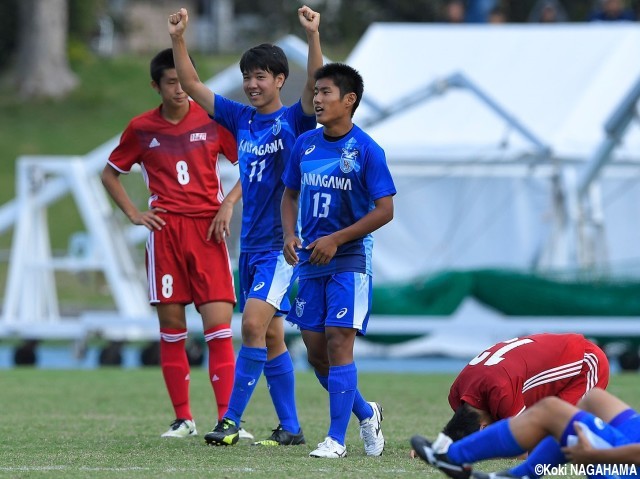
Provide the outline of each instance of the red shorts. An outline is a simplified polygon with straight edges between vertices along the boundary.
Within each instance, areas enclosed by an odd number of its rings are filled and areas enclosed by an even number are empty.
[[[236,301],[233,274],[226,243],[218,243],[213,239],[206,241],[207,232],[212,218],[196,218],[162,213],[161,216],[166,223],[161,229],[150,232],[146,247],[146,261],[150,303],[173,303],[188,304],[193,302],[196,307],[209,302],[219,301],[231,303],[235,305]]]
[[[584,360],[580,374],[574,377],[557,395],[564,400],[574,405],[591,389],[595,387],[606,389],[609,381],[609,377],[610,369],[608,359],[603,350],[593,343],[585,341],[585,351]]]

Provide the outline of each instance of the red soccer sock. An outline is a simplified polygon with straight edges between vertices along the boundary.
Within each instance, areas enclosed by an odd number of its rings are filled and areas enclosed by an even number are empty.
[[[189,399],[190,369],[185,349],[185,343],[187,335],[187,329],[178,329],[160,328],[160,364],[165,382],[175,413],[177,419],[193,419],[190,408]]]
[[[209,329],[204,332],[205,339],[207,343],[209,355],[209,378],[211,382],[217,403],[218,413],[218,420],[222,419],[227,410],[232,389],[234,384],[235,358],[232,339],[232,332],[229,325],[224,324]]]

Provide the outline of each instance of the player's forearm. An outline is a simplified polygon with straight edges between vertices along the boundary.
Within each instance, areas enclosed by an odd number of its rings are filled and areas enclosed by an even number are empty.
[[[107,174],[103,174],[101,178],[103,185],[108,193],[115,203],[127,217],[131,221],[138,215],[139,211],[130,199],[123,186],[115,175]]]
[[[596,449],[591,452],[590,462],[594,464],[631,464],[640,465],[640,444],[629,444],[629,445],[606,449]]]
[[[284,238],[296,235],[295,234],[295,228],[297,220],[298,206],[298,199],[297,192],[286,188],[281,201],[281,217],[283,232]]]
[[[242,192],[241,183],[239,179],[225,197],[222,203],[226,204],[235,205],[242,197]]]
[[[310,87],[312,91],[315,86],[315,81],[314,76],[316,71],[323,66],[323,56],[321,48],[319,31],[313,32],[307,31],[308,52],[307,71],[307,87]]]
[[[392,220],[393,216],[393,203],[391,197],[387,197],[376,201],[376,207],[359,220],[347,227],[332,234],[333,237],[339,246],[359,238],[361,238],[375,231]]]
[[[302,96],[302,102],[303,110],[306,114],[310,115],[314,113],[313,101],[315,85],[315,80],[314,76],[316,71],[323,66],[323,57],[320,44],[320,35],[318,31],[314,32],[307,31],[308,50],[307,67],[307,78]]]
[[[198,75],[189,57],[185,40],[183,36],[171,35],[173,53],[176,70],[181,85],[185,92],[191,96],[192,96],[197,86],[201,83]]]

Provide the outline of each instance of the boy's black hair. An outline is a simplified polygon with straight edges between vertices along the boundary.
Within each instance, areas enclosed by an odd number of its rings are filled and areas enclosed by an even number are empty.
[[[453,416],[446,425],[443,430],[444,434],[450,437],[453,441],[457,441],[471,434],[480,430],[480,414],[469,406],[466,402],[457,408]]]
[[[173,55],[172,48],[167,48],[156,54],[152,59],[150,63],[150,77],[158,86],[165,70],[175,68],[175,64]],[[195,69],[195,63],[192,57],[190,55],[189,57]]]
[[[257,69],[260,69],[271,73],[274,77],[280,74],[284,74],[285,80],[289,77],[289,67],[287,58],[284,52],[279,46],[267,43],[263,43],[246,51],[242,56],[239,64],[241,72],[244,74],[249,73]]]
[[[364,83],[362,77],[359,72],[349,65],[342,63],[328,63],[315,72],[314,77],[316,81],[325,78],[330,78],[339,89],[341,98],[350,93],[356,93],[356,100],[351,111],[352,118],[362,98],[364,87]]]

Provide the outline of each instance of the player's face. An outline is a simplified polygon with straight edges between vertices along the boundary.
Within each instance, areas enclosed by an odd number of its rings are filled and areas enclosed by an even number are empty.
[[[341,98],[339,89],[335,84],[332,79],[326,78],[317,80],[314,92],[314,107],[317,122],[325,126],[329,126],[334,123],[338,122],[350,117],[350,111],[349,107],[351,94],[348,94]]]
[[[280,98],[279,93],[280,89],[284,83],[284,75],[280,74],[276,76],[267,71],[261,69],[257,69],[250,72],[243,72],[243,87],[245,94],[252,106],[256,107],[261,113],[269,113],[276,110],[280,107]]]
[[[184,91],[181,86],[175,69],[168,69],[164,71],[159,84],[154,86],[161,96],[163,104],[170,107],[177,108],[184,105],[188,102],[188,96]]]

